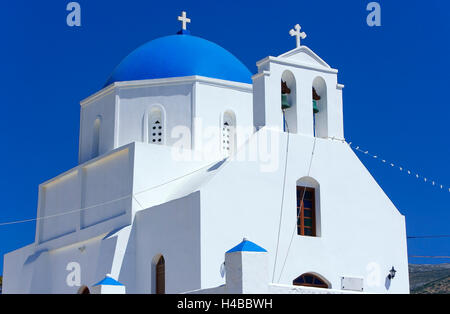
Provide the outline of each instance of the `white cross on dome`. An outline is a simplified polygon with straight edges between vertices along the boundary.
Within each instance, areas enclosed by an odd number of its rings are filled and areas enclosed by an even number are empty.
[[[186,30],[187,28],[187,23],[191,23],[191,19],[187,18],[186,11],[182,11],[182,12],[181,16],[178,17],[178,21],[182,22],[182,30]]]

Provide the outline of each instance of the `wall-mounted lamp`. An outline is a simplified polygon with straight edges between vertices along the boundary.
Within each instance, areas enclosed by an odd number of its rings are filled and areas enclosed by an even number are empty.
[[[388,279],[391,280],[394,278],[395,278],[396,272],[397,272],[394,267],[394,265],[391,270],[389,272]]]
[[[224,278],[226,274],[225,262],[223,262],[220,267],[220,274],[222,278]]]

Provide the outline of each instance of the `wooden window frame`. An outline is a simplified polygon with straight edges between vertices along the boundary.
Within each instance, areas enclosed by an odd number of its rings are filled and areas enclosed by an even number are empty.
[[[317,189],[303,186],[298,186],[296,191],[297,195],[296,199],[297,201],[296,205],[297,213],[297,234],[301,236],[317,237],[316,218],[316,190]],[[307,192],[312,193],[311,206],[313,208],[306,208],[306,209],[311,210],[311,217],[307,216],[305,217],[305,198]],[[312,220],[311,221],[311,227],[306,225],[304,221],[308,219]],[[306,234],[305,230],[311,230],[311,234]],[[300,201],[300,206],[298,205]]]
[[[330,288],[329,284],[323,279],[316,275],[309,273],[305,273],[295,279],[294,278],[293,285],[296,286],[300,286],[311,287],[328,289]],[[306,283],[306,281],[304,278],[308,276],[308,277],[312,277],[312,283]],[[303,278],[304,283],[296,283],[297,280],[301,278]],[[314,283],[315,279],[323,283],[321,284]]]

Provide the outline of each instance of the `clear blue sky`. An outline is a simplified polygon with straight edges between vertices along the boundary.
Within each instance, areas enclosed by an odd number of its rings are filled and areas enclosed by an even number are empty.
[[[244,62],[252,72],[256,71],[255,62],[269,55],[278,55],[293,48],[296,43],[287,32],[299,22],[309,37],[303,42],[339,71],[340,82],[346,85],[344,92],[345,130],[347,139],[387,159],[401,162],[404,166],[450,186],[449,137],[450,102],[449,98],[450,48],[449,35],[450,3],[441,0],[379,1],[382,8],[382,27],[370,28],[366,23],[368,0],[348,1],[313,0],[277,1],[148,1],[134,0],[120,1],[80,0],[82,11],[82,28],[69,28],[66,24],[66,6],[69,1],[32,1],[14,0],[0,10],[1,47],[0,52],[1,67],[0,84],[2,113],[0,127],[2,150],[0,165],[3,175],[0,185],[2,203],[0,222],[35,218],[39,184],[77,165],[79,122],[79,101],[100,89],[116,65],[131,51],[147,41],[179,31],[176,17],[185,9],[193,22],[189,27],[193,34],[213,41],[229,50]],[[388,167],[363,155],[358,155],[406,218],[408,235],[429,235],[450,234],[450,194]],[[34,242],[35,222],[0,227],[0,255]],[[414,255],[450,255],[450,239],[409,240],[409,254]],[[446,260],[410,259],[412,263],[441,262]]]

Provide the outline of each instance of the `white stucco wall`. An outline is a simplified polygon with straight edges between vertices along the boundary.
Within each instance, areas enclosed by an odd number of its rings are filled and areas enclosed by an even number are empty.
[[[160,254],[165,258],[165,283],[166,293],[179,293],[200,288],[200,276],[201,272],[200,255],[200,234],[201,230],[200,221],[200,196],[198,192],[182,198],[136,213],[136,219],[137,241],[136,270],[138,274],[135,287],[127,287],[127,291],[136,293],[155,293],[154,264]]]
[[[207,171],[211,164],[211,161],[205,160],[181,160],[173,161],[173,151],[171,147],[139,143],[135,143],[135,153],[133,181],[133,193],[135,202],[133,206],[133,212],[159,205],[165,202],[183,197],[198,189],[212,174]]]
[[[193,83],[189,81],[176,83],[169,83],[162,80],[152,80],[153,82],[149,84],[141,86],[123,86],[118,89],[119,99],[119,113],[117,126],[118,140],[117,145],[120,146],[133,142],[148,142],[148,118],[151,108],[155,106],[161,109],[163,113],[163,122],[166,134],[163,140],[165,145],[171,146],[175,141],[170,135],[172,129],[177,126],[183,126],[190,129],[191,125],[193,90]],[[162,82],[157,84],[158,81]]]
[[[195,110],[194,115],[195,119],[195,128],[193,132],[194,149],[199,151],[207,149],[213,152],[221,152],[221,138],[223,122],[223,115],[227,112],[232,112],[236,119],[236,129],[240,130],[245,128],[252,127],[253,112],[252,99],[253,95],[251,85],[237,83],[225,85],[222,81],[218,80],[215,85],[209,82],[199,81],[195,87]],[[240,147],[247,139],[244,137],[237,137],[236,147]],[[213,129],[218,133],[208,132],[208,128]]]
[[[187,145],[182,145],[186,149],[193,148],[200,151],[209,146],[209,150],[218,150],[215,146],[211,147],[211,134],[205,134],[205,128],[215,127],[218,132],[221,128],[223,114],[227,111],[232,111],[236,116],[238,126],[252,126],[252,86],[248,84],[232,82],[198,76],[125,82],[116,82],[81,102],[80,145],[79,159],[81,164],[94,157],[94,123],[97,117],[101,117],[99,148],[99,154],[101,155],[111,150],[133,142],[149,142],[148,120],[153,107],[161,110],[164,128],[163,145],[172,146],[180,141],[180,128],[185,128],[190,131]],[[241,145],[244,140],[239,139],[237,144]]]
[[[285,195],[277,262],[272,282],[290,285],[294,279],[304,273],[311,272],[318,273],[332,283],[332,288],[339,289],[342,276],[365,278],[365,291],[379,293],[408,293],[409,289],[405,225],[404,218],[397,210],[363,165],[347,145],[337,141],[317,139],[310,176],[320,183],[320,237],[312,238],[298,236],[296,232],[296,181],[307,176],[314,138],[301,135],[291,135]],[[271,278],[274,268],[281,208],[283,169],[282,165],[273,173],[260,173],[258,162],[235,162],[226,163],[202,190],[202,288],[216,287],[224,283],[218,271],[224,257],[222,253],[243,237],[250,238],[270,252],[269,266]],[[399,272],[387,291],[384,279],[393,265]],[[283,133],[278,147],[281,162],[284,162],[287,135]],[[378,280],[373,282],[373,268],[379,269]],[[249,145],[256,145],[256,138]]]
[[[306,295],[315,294],[336,294],[340,295],[347,294],[362,294],[357,292],[339,290],[331,289],[327,289],[308,287],[295,286],[289,285],[285,285],[267,284],[267,292],[263,294],[271,294],[269,295],[278,294],[308,294]],[[237,293],[227,291],[226,284],[218,287],[207,289],[203,289],[190,291],[185,294],[199,294],[197,295],[206,294],[235,294]]]
[[[243,251],[227,252],[225,256],[226,283],[217,287],[212,288],[200,289],[186,292],[186,294],[360,294],[363,292],[348,291],[350,290],[330,289],[288,285],[274,284],[270,283],[268,264],[268,253],[260,251],[247,251]]]
[[[94,149],[94,124],[96,119],[100,118],[101,122],[100,126],[99,143],[99,154],[101,155],[118,147],[115,145],[116,103],[116,93],[114,89],[109,88],[104,90],[98,95],[93,95],[91,99],[87,102],[82,102],[80,112],[80,123],[79,146],[79,163],[81,164],[95,157],[93,153]]]
[[[118,149],[81,165],[63,174],[40,185],[37,217],[40,218],[37,224],[36,235],[36,244],[39,249],[51,249],[58,248],[71,243],[83,241],[131,223],[131,211],[134,150],[134,146],[130,145]]]
[[[76,294],[79,289],[82,285],[91,286],[102,279],[106,273],[110,272],[116,248],[116,238],[107,239],[103,239],[104,235],[92,238],[90,240],[72,244],[59,249],[39,251],[35,252],[35,247],[31,246],[20,249],[5,256],[5,262],[4,271],[5,275],[4,289],[4,293],[31,293],[48,294],[53,293]],[[68,277],[72,278],[71,274],[75,270],[80,278],[80,285],[68,285]],[[72,266],[76,263],[76,271]]]

